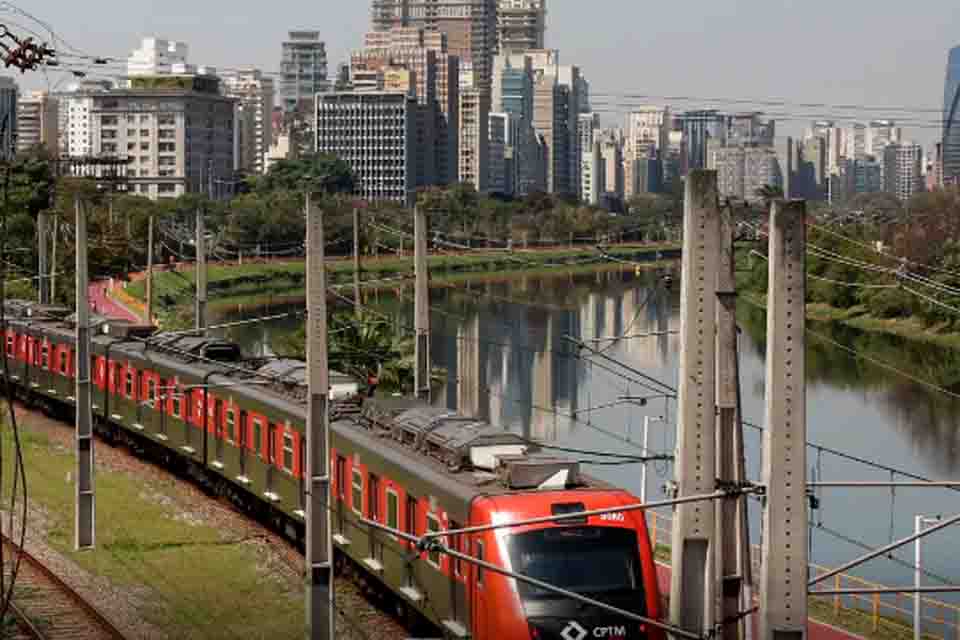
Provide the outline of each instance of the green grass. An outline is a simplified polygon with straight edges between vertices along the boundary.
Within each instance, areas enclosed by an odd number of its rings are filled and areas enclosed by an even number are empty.
[[[240,542],[240,534],[181,519],[176,497],[181,488],[171,481],[139,478],[130,473],[98,471],[96,478],[97,500],[97,548],[93,551],[73,552],[73,515],[74,485],[67,479],[73,477],[75,464],[72,452],[31,430],[29,415],[21,432],[32,506],[45,512],[49,531],[47,542],[89,572],[109,579],[116,588],[131,588],[142,594],[143,618],[168,632],[169,636],[209,639],[303,637],[302,588],[298,581],[283,581],[259,570],[257,546]],[[10,451],[10,431],[4,429],[4,446]],[[10,470],[6,458],[4,480],[7,484]],[[8,483],[3,495],[10,495]]]
[[[529,253],[509,254],[502,251],[480,252],[454,256],[435,255],[430,258],[429,265],[434,279],[455,282],[486,275],[501,275],[511,273],[543,274],[561,268],[568,270],[595,270],[597,265],[565,267],[558,263],[601,258],[594,248],[574,248]],[[273,297],[294,296],[304,293],[305,265],[301,260],[287,263],[235,265],[217,265],[208,267],[208,287],[211,307],[230,306]],[[154,276],[154,293],[157,309],[170,315],[174,307],[192,304],[194,288],[194,273],[191,268],[181,272],[157,271]],[[372,280],[413,273],[413,258],[383,257],[376,259],[365,259],[363,263],[363,279]],[[352,260],[338,259],[327,262],[329,284],[347,284],[352,282]],[[651,253],[661,249],[677,249],[678,245],[661,245],[613,247],[609,251],[610,255],[631,256],[640,253]],[[126,292],[143,301],[145,294],[145,283],[141,281],[129,285]]]

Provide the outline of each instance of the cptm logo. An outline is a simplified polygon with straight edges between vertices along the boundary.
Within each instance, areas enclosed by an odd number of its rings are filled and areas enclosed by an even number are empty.
[[[575,621],[571,621],[560,634],[563,640],[583,640],[592,635],[593,638],[611,640],[620,640],[626,638],[627,631],[625,626],[594,627],[592,634]]]

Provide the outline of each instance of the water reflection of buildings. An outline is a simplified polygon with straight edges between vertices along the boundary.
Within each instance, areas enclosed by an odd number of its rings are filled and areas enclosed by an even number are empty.
[[[546,441],[565,440],[575,431],[580,421],[589,421],[591,416],[587,411],[587,386],[594,384],[566,336],[588,341],[624,333],[665,333],[647,338],[622,341],[612,345],[628,355],[634,366],[662,369],[677,346],[677,336],[666,335],[673,312],[671,292],[632,277],[626,278],[590,275],[590,281],[599,277],[602,287],[593,283],[578,294],[570,293],[577,281],[559,283],[566,305],[539,306],[534,303],[476,305],[445,331],[446,335],[435,335],[435,352],[439,364],[451,371],[447,405],[465,414],[489,420],[493,424],[523,433],[528,437]],[[530,291],[520,282],[512,293]]]

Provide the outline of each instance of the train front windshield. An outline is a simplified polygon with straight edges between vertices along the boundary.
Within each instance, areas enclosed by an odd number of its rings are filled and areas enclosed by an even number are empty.
[[[605,600],[604,596],[629,594],[634,600],[643,587],[636,532],[628,529],[597,527],[578,527],[574,528],[555,528],[532,531],[511,536],[508,545],[513,570],[518,573],[567,590]],[[517,580],[520,594],[524,601],[558,598],[562,596]]]

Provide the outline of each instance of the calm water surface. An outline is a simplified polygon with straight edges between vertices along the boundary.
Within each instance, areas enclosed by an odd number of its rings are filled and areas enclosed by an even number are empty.
[[[662,334],[607,343],[606,354],[676,387],[679,341],[679,280],[668,290],[654,273],[604,272],[477,282],[456,291],[443,288],[432,291],[433,358],[449,372],[446,388],[435,401],[456,409],[458,403],[495,424],[533,438],[579,449],[639,453],[644,416],[666,419],[651,425],[650,448],[656,452],[673,452],[676,404],[654,397],[644,405],[617,403],[622,398],[655,395],[649,390],[621,378],[577,358],[565,336],[586,340],[624,335]],[[811,338],[807,348],[808,441],[929,478],[960,481],[960,402]],[[860,545],[878,546],[913,532],[914,515],[960,514],[960,492],[938,489],[858,490],[824,490],[820,510],[813,513],[812,561],[834,567],[864,552]],[[960,375],[959,355],[900,339],[817,325],[816,330],[918,377],[956,386]],[[764,420],[765,313],[741,303],[741,377],[745,419],[760,426]],[[890,480],[890,473],[809,448],[810,472],[825,480]],[[959,530],[936,533],[923,545],[927,568],[960,585]],[[229,334],[253,353],[270,353],[273,339],[296,328],[299,321],[282,320],[269,325],[237,328]],[[893,585],[912,584],[912,571],[885,557],[856,570],[863,577]],[[371,294],[366,303],[412,323],[412,289]],[[589,466],[589,473],[640,493],[640,468],[636,466]],[[661,463],[649,467],[650,496],[664,496],[663,485],[672,478],[672,466]],[[760,432],[747,427],[748,463],[752,479],[760,479]],[[755,505],[753,541],[759,541],[761,526]],[[912,562],[913,548],[908,546],[897,555]],[[477,381],[458,390],[458,380]],[[233,318],[262,314],[238,311]]]

